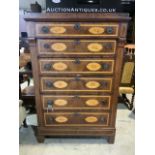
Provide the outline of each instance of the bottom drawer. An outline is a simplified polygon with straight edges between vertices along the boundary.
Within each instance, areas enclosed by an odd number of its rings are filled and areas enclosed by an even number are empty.
[[[109,122],[109,114],[108,112],[102,113],[90,113],[84,112],[66,113],[56,113],[52,112],[54,113],[44,113],[44,116],[45,126],[108,126]]]

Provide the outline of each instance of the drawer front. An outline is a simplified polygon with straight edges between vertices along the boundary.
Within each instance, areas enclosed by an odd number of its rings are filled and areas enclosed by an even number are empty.
[[[43,54],[58,55],[62,54],[65,55],[75,55],[75,56],[80,54],[81,55],[100,55],[111,54],[115,54],[116,48],[116,41],[114,40],[84,40],[80,39],[68,40],[60,39],[58,40],[38,40],[38,50],[39,54]]]
[[[95,107],[95,110],[108,110],[110,109],[111,97],[112,96],[93,96],[95,95],[84,96],[78,95],[80,96],[74,95],[76,96],[61,96],[53,95],[55,96],[49,95],[42,95],[41,97],[43,105],[43,109],[46,110],[52,110],[50,111],[59,110],[66,110],[64,109],[71,110],[81,110],[86,109],[84,110],[94,109]]]
[[[66,73],[75,73],[86,74],[93,73],[108,74],[112,74],[114,69],[114,60],[110,60],[94,59],[82,59],[76,58],[74,59],[58,60],[40,59],[39,64],[40,62],[40,73],[59,73],[59,74]]]
[[[36,23],[36,35],[38,36],[55,37],[69,37],[67,36],[74,37],[80,37],[84,36],[93,37],[111,36],[118,36],[118,24],[110,23],[68,23],[64,23],[58,22],[60,23],[54,22],[52,23]]]
[[[44,116],[45,126],[108,126],[109,122],[109,113],[88,113],[84,112],[70,113],[57,113],[51,112],[53,113],[44,113]]]
[[[111,92],[112,88],[112,78],[88,78],[78,77],[72,78],[60,77],[62,78],[54,77],[53,78],[47,77],[43,77],[45,78],[41,78],[41,91],[46,92],[57,92],[55,91],[64,92],[98,92]]]

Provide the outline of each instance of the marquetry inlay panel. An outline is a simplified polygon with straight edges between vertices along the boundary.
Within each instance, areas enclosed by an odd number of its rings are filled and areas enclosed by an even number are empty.
[[[89,47],[87,47],[90,52],[92,52],[96,53],[97,52],[102,52],[100,51],[104,48],[103,47],[101,44],[97,43],[92,43],[87,46]]]
[[[97,117],[91,116],[88,117],[87,118],[86,116],[85,121],[89,123],[93,123],[98,121]]]
[[[99,101],[95,99],[90,99],[88,100],[84,103],[88,106],[95,106],[99,105]]]
[[[68,67],[65,63],[59,62],[58,63],[54,63],[53,66],[54,69],[58,71],[63,71],[67,69]]]
[[[96,81],[90,81],[86,83],[86,87],[92,89],[94,89],[100,87],[100,83]]]
[[[61,52],[66,50],[67,46],[63,43],[55,43],[51,45],[51,49],[52,49],[57,52]]]
[[[64,116],[57,116],[55,119],[56,122],[60,123],[64,123],[68,121],[68,118]]]
[[[50,30],[51,33],[60,34],[61,34],[65,33],[66,29],[63,27],[51,27]]]
[[[54,87],[58,88],[62,89],[60,88],[65,88],[69,85],[64,81],[56,81],[53,83]]]
[[[93,34],[101,34],[105,32],[103,31],[105,31],[103,27],[91,27],[88,31]]]
[[[68,101],[63,99],[58,99],[54,101],[54,104],[57,106],[66,106],[68,103]]]

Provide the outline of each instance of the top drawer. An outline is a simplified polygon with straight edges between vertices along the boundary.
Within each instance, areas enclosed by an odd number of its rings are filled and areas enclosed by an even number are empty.
[[[36,35],[42,37],[48,37],[52,38],[57,37],[94,37],[117,37],[118,35],[118,24],[110,23],[73,23],[67,22],[69,23],[65,23],[59,22],[61,23],[55,22],[51,23],[37,23],[36,26]]]

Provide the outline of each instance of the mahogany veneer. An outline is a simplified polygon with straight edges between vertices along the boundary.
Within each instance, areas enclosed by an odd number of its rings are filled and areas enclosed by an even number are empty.
[[[131,18],[126,14],[114,14],[92,13],[65,13],[39,14],[28,14],[24,17],[26,18],[31,52],[36,102],[38,121],[38,130],[37,137],[39,142],[43,142],[45,136],[79,136],[106,137],[109,143],[114,143],[115,133],[116,110],[117,106],[118,89],[121,75],[123,54],[123,49],[126,39],[127,23]]]

